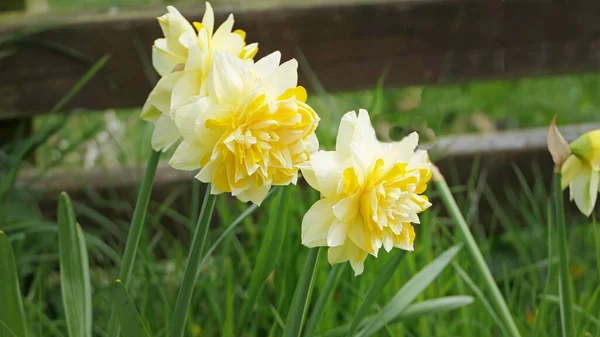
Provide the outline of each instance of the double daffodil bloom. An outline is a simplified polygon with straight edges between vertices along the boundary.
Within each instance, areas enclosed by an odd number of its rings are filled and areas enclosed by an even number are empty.
[[[303,87],[297,85],[297,60],[291,60],[280,65],[280,52],[274,52],[251,65],[230,53],[216,52],[206,84],[207,94],[190,100],[173,114],[174,122],[184,138],[169,162],[172,167],[183,170],[194,170],[201,169],[196,178],[211,185],[213,194],[228,192],[245,202],[249,201],[260,205],[272,185],[286,185],[297,181],[299,165],[307,160],[310,154],[318,149],[318,142],[314,132],[319,120],[313,109],[306,104],[307,94]]]
[[[312,187],[321,192],[322,198],[313,205],[304,217],[302,224],[302,242],[306,247],[329,246],[328,259],[330,264],[334,264],[349,261],[356,275],[363,273],[364,263],[368,253],[376,257],[382,245],[388,253],[394,247],[406,250],[413,250],[415,232],[411,223],[419,223],[418,214],[426,209],[431,205],[424,193],[432,174],[431,164],[425,151],[415,150],[418,144],[418,135],[414,132],[398,142],[384,143],[378,141],[367,111],[361,109],[358,115],[352,111],[343,116],[339,127],[335,151],[320,151],[311,155],[310,159],[300,166],[303,176]]]
[[[152,59],[154,68],[162,77],[150,94],[142,110],[141,118],[155,123],[155,129],[152,139],[152,145],[155,150],[162,150],[168,148],[179,139],[180,135],[172,119],[172,113],[192,96],[205,95],[206,91],[204,86],[212,61],[213,53],[217,51],[227,52],[251,64],[258,49],[257,43],[247,45],[245,41],[246,33],[241,30],[232,31],[234,20],[233,15],[229,15],[228,19],[214,32],[214,13],[211,6],[207,1],[206,10],[201,23],[197,22],[190,24],[173,6],[168,6],[168,13],[158,18],[159,23],[165,37],[156,40],[153,46]]]
[[[596,130],[587,133],[581,136],[569,145],[571,153],[566,159],[562,165],[561,171],[562,177],[561,183],[564,190],[567,186],[570,188],[570,199],[574,201],[581,212],[587,216],[591,214],[594,208],[600,188],[599,169],[600,171],[600,130]]]

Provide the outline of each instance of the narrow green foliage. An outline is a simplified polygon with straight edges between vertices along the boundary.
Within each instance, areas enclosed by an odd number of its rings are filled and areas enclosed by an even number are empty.
[[[256,304],[265,282],[269,274],[273,269],[279,257],[285,237],[288,218],[289,206],[293,203],[290,199],[291,188],[279,188],[275,201],[271,206],[271,211],[260,248],[258,253],[257,260],[250,277],[250,283],[246,292],[246,297],[241,308],[236,327],[236,336],[240,336],[246,328],[251,313]]]
[[[215,208],[216,196],[211,194],[211,186],[207,185],[205,194],[199,218],[194,233],[190,251],[184,273],[184,277],[181,284],[172,318],[172,324],[170,334],[171,337],[183,337],[189,308],[192,298],[194,288],[199,272],[199,267],[211,220]]]
[[[152,335],[149,331],[138,312],[132,299],[126,289],[123,283],[118,279],[114,284],[113,295],[117,313],[123,335],[129,337],[151,337]]]
[[[554,219],[556,223],[557,233],[559,260],[559,284],[560,306],[562,329],[563,337],[568,337],[573,336],[574,330],[572,301],[571,286],[571,282],[569,273],[568,250],[568,239],[565,221],[563,198],[563,192],[561,188],[561,174],[555,172],[553,182]]]
[[[82,231],[77,223],[74,210],[70,199],[64,191],[60,197],[58,208],[58,213],[60,269],[60,274],[62,297],[68,331],[70,336],[92,337],[92,311],[91,288],[88,257],[85,242]]]
[[[389,324],[408,307],[411,302],[430,284],[435,280],[460,250],[460,246],[454,246],[443,253],[422,269],[405,284],[376,316],[365,321],[365,328],[356,336],[364,337],[371,336],[381,329],[387,324]]]
[[[377,116],[383,113],[384,89],[384,84],[388,74],[389,66],[384,69],[384,70],[378,81],[375,89],[374,90],[370,106],[369,106],[368,110],[372,119],[375,120],[377,119]]]
[[[334,265],[329,272],[327,280],[319,296],[315,305],[312,309],[304,331],[304,336],[309,337],[314,336],[321,315],[326,305],[330,302],[335,290],[340,282],[343,273],[347,264],[345,263]]]
[[[22,337],[28,336],[28,333],[25,318],[21,293],[19,283],[18,274],[13,251],[8,238],[4,232],[0,231],[0,297],[1,301],[0,310],[0,337],[7,337],[11,336]]]
[[[449,212],[464,243],[477,271],[484,280],[488,289],[491,293],[491,300],[511,337],[520,337],[521,335],[508,306],[480,250],[444,178],[438,171],[434,176],[434,180],[443,202]]]
[[[477,286],[469,276],[457,263],[453,263],[453,267],[458,275],[467,285],[475,294],[488,312],[488,313],[499,327],[505,336],[509,336],[508,332],[500,319],[490,303],[481,290]]]
[[[450,311],[464,307],[472,303],[474,299],[470,296],[449,296],[431,300],[427,300],[417,303],[408,306],[391,321],[387,324],[392,324],[402,322],[408,322],[415,319],[426,316],[430,316],[439,313]],[[323,337],[344,337],[348,336],[350,325],[344,325],[324,334]],[[365,319],[361,325],[363,326],[375,317],[370,316]]]
[[[152,188],[157,167],[160,157],[160,152],[152,151],[146,169],[140,188],[131,224],[127,238],[125,249],[118,277],[127,289],[128,284],[129,284],[137,251],[143,228]],[[119,328],[114,305],[109,318],[108,333],[108,337],[118,337],[119,333]]]
[[[299,280],[297,289],[292,304],[292,309],[289,314],[283,336],[290,337],[297,337],[301,336],[303,324],[310,301],[314,285],[315,269],[317,262],[320,248],[311,248],[307,257],[303,273]]]
[[[354,335],[357,330],[359,325],[367,314],[391,278],[401,262],[408,253],[401,251],[395,251],[389,261],[385,265],[369,289],[352,321],[350,331],[350,335]]]

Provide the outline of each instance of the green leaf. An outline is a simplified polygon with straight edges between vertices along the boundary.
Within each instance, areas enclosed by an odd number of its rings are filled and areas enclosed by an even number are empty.
[[[389,69],[389,66],[386,66],[383,71],[378,81],[375,89],[373,93],[372,100],[368,110],[372,119],[376,118],[377,116],[381,114],[383,110],[384,91],[383,89],[385,80],[386,80]]]
[[[475,294],[493,319],[501,330],[503,335],[510,336],[504,324],[500,319],[496,312],[490,303],[481,290],[477,286],[469,276],[457,263],[453,262],[453,266],[455,270],[458,275],[467,285]]]
[[[236,336],[240,336],[245,329],[252,311],[256,304],[258,297],[269,274],[273,270],[281,251],[286,233],[286,229],[288,217],[289,205],[292,201],[288,201],[290,194],[291,188],[279,188],[275,201],[271,206],[271,212],[269,215],[269,219],[258,254],[256,264],[252,272],[249,286],[246,293],[246,298],[243,303],[238,319],[236,330]]]
[[[147,327],[144,323],[123,283],[118,279],[114,284],[113,296],[123,336],[132,337],[148,337],[152,336]]]
[[[356,336],[364,337],[371,336],[385,326],[385,324],[391,322],[401,313],[405,310],[408,306],[430,283],[435,280],[438,276],[451,261],[461,248],[460,246],[454,246],[443,253],[421,270],[404,285],[384,308],[367,323],[365,328]]]
[[[119,279],[124,283],[126,288],[129,283],[135,261],[139,243],[142,233],[155,175],[160,157],[160,152],[152,151],[148,161],[142,182],[140,188],[130,228],[128,234],[123,257],[119,272]],[[113,307],[109,319],[107,334],[108,337],[118,337],[119,333],[119,326],[115,315],[116,311]]]
[[[315,305],[312,309],[304,331],[304,336],[309,337],[313,336],[322,313],[326,305],[331,299],[337,286],[341,280],[341,276],[347,265],[346,263],[334,265],[329,272],[327,280],[319,296]]]
[[[317,262],[320,249],[318,248],[311,248],[306,259],[305,266],[302,276],[299,280],[295,296],[291,307],[294,309],[290,311],[284,331],[284,336],[293,337],[300,337],[304,320],[310,301],[314,284],[315,269]]]
[[[350,335],[354,335],[357,330],[359,325],[372,307],[374,303],[381,293],[393,275],[396,270],[398,270],[398,266],[407,253],[404,252],[396,251],[380,272],[368,291],[361,305],[355,315],[352,321],[350,331]]]
[[[0,306],[0,322],[5,323],[0,326],[0,337],[6,337],[11,336],[24,337],[28,336],[22,300],[14,254],[8,238],[4,232],[0,231],[0,298],[2,303]]]
[[[216,201],[216,195],[211,194],[211,186],[207,185],[204,199],[197,224],[194,232],[190,251],[188,255],[188,260],[184,272],[184,276],[178,294],[174,311],[172,317],[172,322],[170,334],[171,337],[183,337],[187,317],[198,275],[200,270],[199,266],[207,236]]]
[[[66,319],[67,328],[70,336],[92,337],[92,320],[91,289],[88,258],[84,237],[82,232],[76,221],[75,214],[71,201],[67,194],[64,191],[60,196],[58,212],[60,273],[62,296]]]
[[[410,305],[403,311],[393,318],[388,324],[390,324],[412,320],[420,317],[453,310],[463,307],[472,303],[474,299],[470,296],[449,296],[431,300],[427,300]],[[348,336],[349,325],[345,325],[328,332],[323,336],[328,337]],[[361,327],[374,318],[370,316],[361,323]]]

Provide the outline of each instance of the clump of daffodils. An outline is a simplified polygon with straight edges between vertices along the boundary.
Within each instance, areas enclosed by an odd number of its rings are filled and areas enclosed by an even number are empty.
[[[415,232],[412,223],[419,223],[418,214],[432,205],[424,194],[432,174],[432,166],[425,151],[416,150],[418,143],[418,135],[413,133],[398,142],[382,143],[377,139],[367,111],[361,109],[358,115],[353,111],[344,115],[339,127],[335,151],[320,151],[312,155],[308,161],[301,165],[302,174],[311,186],[321,192],[322,198],[313,205],[305,216],[302,223],[302,243],[308,247],[329,246],[328,259],[331,264],[349,261],[356,275],[362,274],[367,255],[377,256],[382,247],[388,252],[395,247],[405,250],[413,250]]]
[[[176,8],[167,6],[168,13],[158,18],[164,37],[155,41],[152,50],[152,62],[155,69],[161,77],[149,96],[142,110],[141,117],[156,124],[152,139],[152,147],[158,151],[166,149],[174,144],[181,137],[172,119],[173,112],[191,97],[206,95],[205,83],[211,66],[214,53],[218,51],[227,52],[243,61],[251,63],[258,50],[258,43],[245,44],[246,33],[241,30],[232,31],[234,19],[232,14],[215,31],[214,26],[214,13],[210,4],[206,2],[206,10],[201,22],[189,23]]]
[[[291,60],[280,64],[281,53],[275,52],[254,63],[253,59],[257,52],[257,44],[245,44],[246,33],[240,30],[232,31],[234,22],[232,14],[218,29],[214,30],[214,13],[208,2],[202,22],[190,24],[174,7],[168,7],[169,12],[158,19],[165,37],[155,41],[153,48],[153,66],[162,77],[150,95],[142,111],[142,118],[156,123],[151,145],[156,151],[164,150],[182,139],[169,163],[173,168],[184,170],[200,170],[196,178],[210,184],[212,194],[230,193],[245,202],[250,201],[260,206],[271,186],[297,183],[299,166],[309,159],[310,154],[318,149],[318,142],[314,133],[320,117],[306,104],[307,94],[305,89],[297,84],[297,61]]]
[[[570,191],[570,200],[574,200],[579,210],[587,216],[591,215],[595,205],[600,186],[599,172],[600,168],[600,130],[591,131],[582,135],[570,144],[566,142],[558,130],[553,119],[548,136],[548,145],[554,161],[556,165],[556,171],[561,173],[561,186],[563,190],[569,187]]]

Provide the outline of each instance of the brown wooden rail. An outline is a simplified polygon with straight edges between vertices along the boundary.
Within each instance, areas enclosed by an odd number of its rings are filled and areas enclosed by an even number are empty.
[[[318,5],[313,1],[298,5],[280,5],[274,8],[230,7],[216,9],[219,21],[232,10],[236,16],[236,27],[246,29],[249,41],[259,41],[261,55],[280,49],[285,58],[297,57],[300,50],[326,89],[332,91],[372,88],[388,66],[388,86],[446,83],[476,79],[490,79],[592,71],[599,71],[600,65],[600,1],[594,0],[564,2],[546,1],[398,0],[343,3],[339,1],[326,5]],[[0,14],[0,35],[13,33],[42,24],[59,21],[59,27],[17,45],[17,53],[0,61],[0,118],[24,117],[47,111],[81,77],[91,62],[108,53],[112,57],[104,72],[90,83],[70,102],[69,107],[96,109],[141,106],[152,87],[154,73],[144,68],[144,61],[148,61],[151,43],[161,34],[155,18],[166,10],[161,8],[139,10],[122,10],[116,13],[22,14]],[[181,6],[180,10],[191,20],[199,20],[205,7],[199,4],[193,7]],[[77,60],[48,47],[48,43],[70,47],[78,51],[82,57]],[[301,81],[307,83],[303,67]]]

